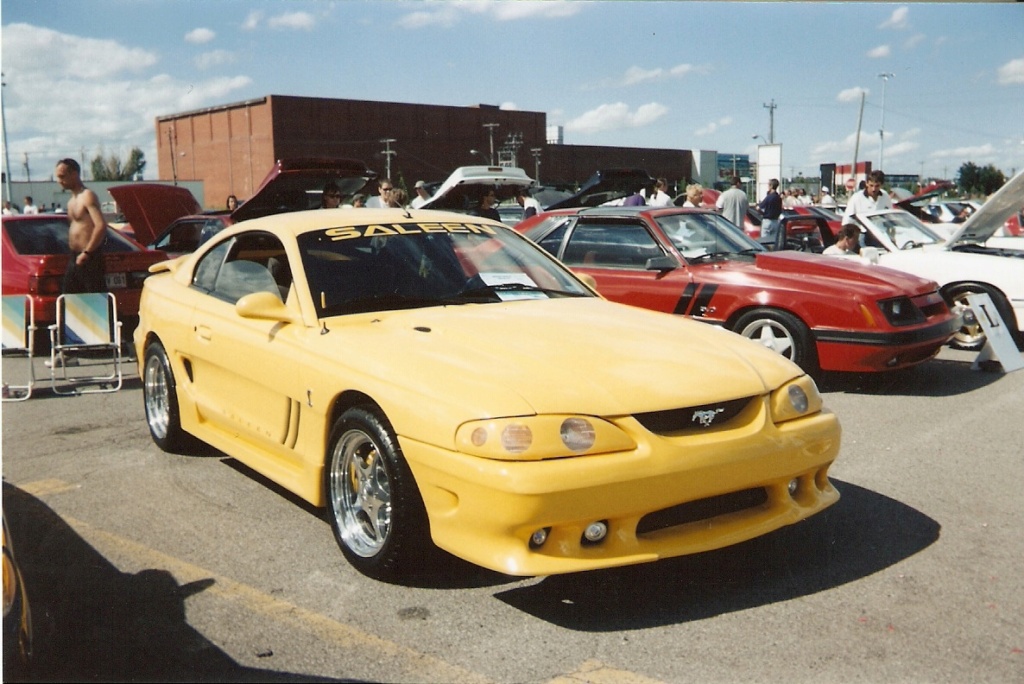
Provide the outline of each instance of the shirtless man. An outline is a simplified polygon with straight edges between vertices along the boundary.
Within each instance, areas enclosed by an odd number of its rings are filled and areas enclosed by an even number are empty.
[[[83,185],[80,175],[80,167],[76,159],[61,159],[56,166],[56,179],[63,189],[69,190],[72,196],[67,205],[67,214],[70,220],[68,239],[71,255],[63,282],[64,294],[106,291],[102,247],[106,237],[106,224],[96,194]]]

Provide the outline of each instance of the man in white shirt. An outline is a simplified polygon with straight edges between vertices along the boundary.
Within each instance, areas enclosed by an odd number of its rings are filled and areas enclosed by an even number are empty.
[[[850,224],[844,224],[840,229],[834,244],[825,249],[822,254],[828,256],[851,256],[856,255],[859,246],[860,230],[856,225]]]
[[[873,170],[866,181],[864,190],[854,193],[849,200],[842,221],[843,225],[856,224],[855,217],[860,214],[889,209],[893,209],[890,197],[882,188],[885,181],[885,174],[880,170]]]
[[[824,208],[835,209],[837,204],[828,187],[822,187],[819,205]]]
[[[720,194],[716,202],[716,207],[724,217],[737,226],[743,228],[749,205],[749,201],[746,194],[740,187],[742,183],[740,178],[734,176],[731,181],[731,187]]]
[[[415,185],[414,188],[416,195],[413,199],[410,206],[413,208],[420,208],[430,197],[430,196],[426,189],[424,181],[418,180]]]
[[[39,208],[35,205],[31,196],[26,196],[24,199],[24,203],[22,213],[28,215],[34,215],[39,214]]]

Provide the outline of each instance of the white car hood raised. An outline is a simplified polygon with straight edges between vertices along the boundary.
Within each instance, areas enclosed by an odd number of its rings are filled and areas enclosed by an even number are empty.
[[[953,233],[946,244],[951,247],[959,243],[983,243],[993,236],[1004,224],[1007,219],[1024,206],[1024,171],[1021,171],[996,192]]]

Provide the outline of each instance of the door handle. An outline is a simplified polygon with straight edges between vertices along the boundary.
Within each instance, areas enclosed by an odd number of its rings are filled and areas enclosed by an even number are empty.
[[[200,325],[195,327],[195,330],[198,338],[204,341],[212,341],[212,329],[204,325]]]

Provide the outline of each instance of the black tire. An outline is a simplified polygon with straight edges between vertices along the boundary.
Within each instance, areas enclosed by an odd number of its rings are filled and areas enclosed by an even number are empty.
[[[1019,337],[1016,333],[1016,319],[1012,309],[1003,295],[989,286],[978,283],[963,283],[951,287],[943,291],[942,295],[951,309],[958,304],[968,308],[967,294],[988,294],[994,303],[999,314],[1003,321],[1014,334],[1015,340]],[[955,349],[970,351],[979,351],[985,346],[986,336],[980,323],[975,318],[965,322],[955,333],[949,344]]]
[[[142,381],[144,402],[147,422],[153,440],[164,452],[179,453],[190,443],[190,436],[182,430],[174,376],[166,353],[161,343],[155,341],[146,347]]]
[[[394,581],[423,570],[433,550],[426,513],[419,491],[393,431],[386,418],[374,406],[348,408],[336,422],[331,432],[324,476],[328,515],[337,542],[346,558],[359,572],[377,580]]]
[[[779,353],[795,363],[811,376],[817,376],[820,370],[815,342],[807,325],[797,317],[785,311],[769,308],[758,308],[744,314],[738,318],[732,330]]]

